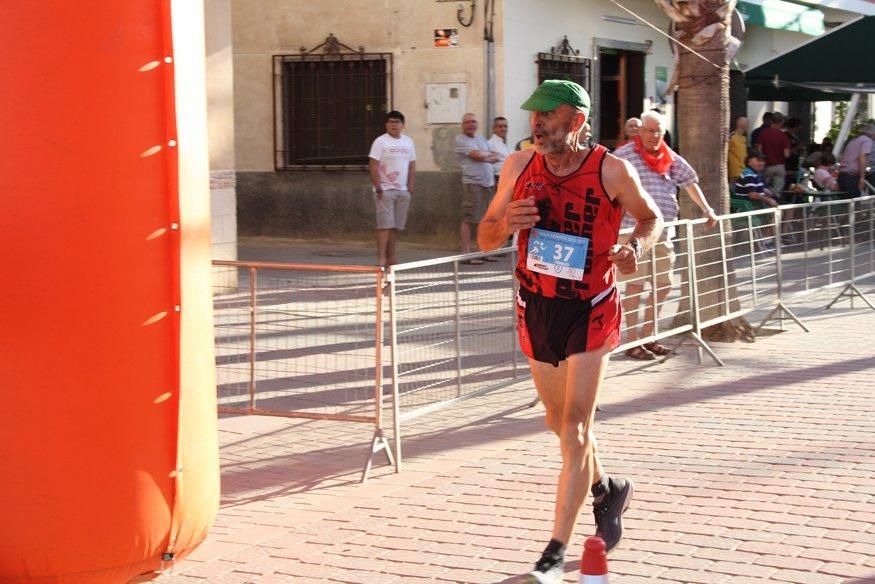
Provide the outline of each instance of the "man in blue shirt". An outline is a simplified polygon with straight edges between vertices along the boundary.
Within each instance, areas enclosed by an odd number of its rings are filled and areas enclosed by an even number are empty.
[[[495,177],[493,164],[499,160],[498,155],[490,150],[489,144],[485,137],[477,135],[478,121],[474,113],[466,113],[462,120],[462,133],[455,137],[454,151],[462,171],[463,194],[462,199],[462,221],[460,231],[461,253],[471,253],[472,232],[479,224],[495,193]],[[474,258],[465,263],[476,265],[484,264],[482,259]],[[486,258],[487,261],[496,261],[491,258]]]

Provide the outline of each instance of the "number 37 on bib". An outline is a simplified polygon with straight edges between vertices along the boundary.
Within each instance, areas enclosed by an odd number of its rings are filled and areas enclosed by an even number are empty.
[[[588,238],[532,228],[529,235],[527,254],[527,268],[536,272],[566,279],[583,280],[585,263],[590,240]]]

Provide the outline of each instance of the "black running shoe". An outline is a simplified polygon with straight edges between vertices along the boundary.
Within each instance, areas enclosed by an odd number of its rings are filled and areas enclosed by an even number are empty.
[[[526,579],[523,580],[523,584],[562,584],[564,577],[564,559],[562,555],[556,554],[544,554],[536,564],[534,570],[528,574]]]
[[[608,495],[598,504],[593,503],[593,510],[596,526],[595,535],[603,539],[608,553],[615,548],[622,538],[623,530],[622,515],[630,505],[633,495],[633,483],[628,479],[609,477],[610,490]]]

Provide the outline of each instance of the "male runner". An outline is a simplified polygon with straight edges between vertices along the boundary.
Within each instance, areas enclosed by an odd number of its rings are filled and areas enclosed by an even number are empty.
[[[531,111],[530,122],[536,148],[510,154],[503,167],[497,193],[482,222],[478,241],[482,250],[495,250],[518,230],[519,262],[515,271],[520,284],[517,302],[517,317],[520,345],[528,357],[537,391],[546,409],[546,425],[559,436],[563,464],[559,479],[552,537],[527,581],[533,584],[562,582],[564,553],[588,489],[592,492],[596,531],[611,551],[622,537],[622,514],[631,502],[633,486],[630,480],[606,476],[599,462],[592,428],[595,407],[610,351],[618,345],[621,305],[615,285],[614,265],[623,273],[634,273],[640,255],[656,241],[663,225],[658,209],[643,189],[632,165],[609,154],[604,146],[583,147],[581,134],[590,112],[590,98],[582,87],[570,81],[545,80],[521,108]],[[618,230],[625,208],[637,221],[633,235],[625,245],[617,246]]]

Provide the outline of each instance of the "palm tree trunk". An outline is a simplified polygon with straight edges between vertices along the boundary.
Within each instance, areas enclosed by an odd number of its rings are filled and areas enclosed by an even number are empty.
[[[708,201],[719,215],[729,213],[729,194],[726,162],[729,119],[729,52],[732,13],[736,0],[655,0],[674,22],[676,39],[685,46],[675,43],[677,57],[674,77],[678,93],[677,116],[679,121],[677,131],[684,157],[698,173],[700,185]],[[721,243],[719,231],[706,232],[700,225],[695,230],[697,249],[711,250],[697,253],[698,303],[702,319],[707,320],[725,313],[727,304],[731,312],[739,309],[731,273],[729,290],[724,290],[722,278],[714,277],[722,273],[721,249],[731,250],[732,233],[727,228]],[[711,340],[732,340],[749,336],[750,327],[742,318],[705,332]],[[682,193],[680,197],[680,218],[697,218],[701,213],[689,197]],[[728,303],[725,296],[729,292]]]

